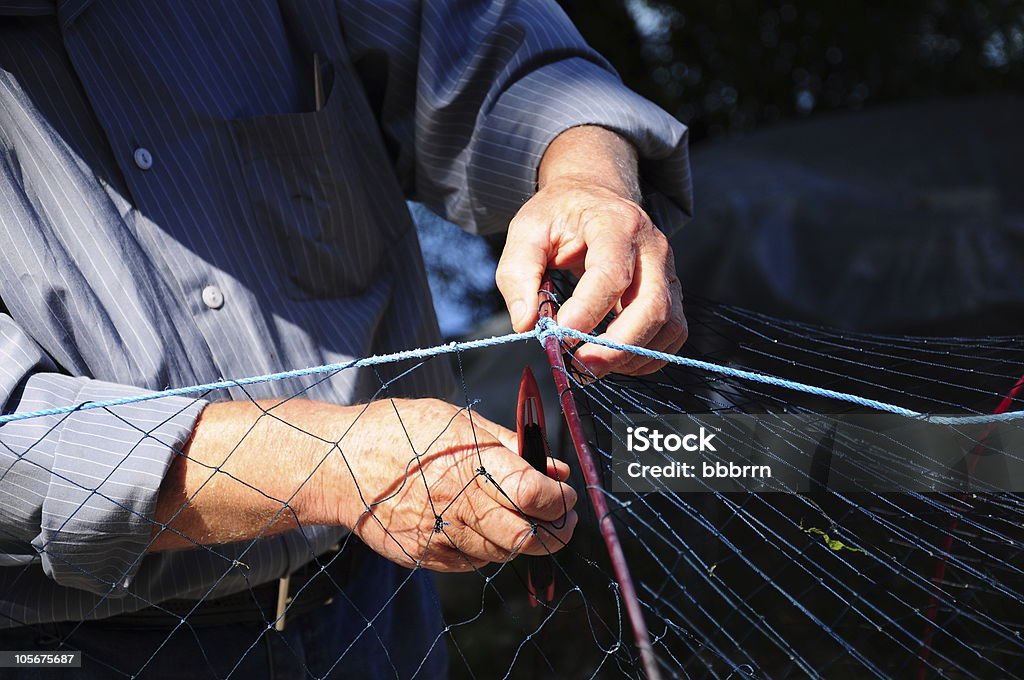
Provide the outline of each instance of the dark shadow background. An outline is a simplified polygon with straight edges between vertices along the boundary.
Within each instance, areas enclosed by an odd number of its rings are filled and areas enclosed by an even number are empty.
[[[1021,332],[1024,293],[1019,274],[1024,258],[1024,192],[1020,191],[1024,136],[1018,122],[1024,114],[1024,3],[1001,0],[910,0],[898,2],[838,3],[816,0],[785,2],[754,0],[559,0],[588,42],[608,58],[628,85],[659,104],[690,126],[696,218],[672,241],[687,294],[748,307],[777,316],[845,328],[894,333],[990,335]],[[466,305],[447,308],[441,318],[447,335],[458,335],[504,308],[488,279],[494,265],[464,276],[465,262],[449,266],[429,253],[437,298],[470,300]],[[492,256],[500,253],[501,241],[490,242]]]
[[[756,0],[559,0],[588,42],[610,60],[629,86],[664,107],[689,126],[694,146],[726,134],[749,131],[785,121],[845,111],[859,111],[886,104],[945,96],[1000,92],[1020,92],[1024,81],[1024,4],[1007,0],[902,0],[898,2],[837,3],[826,0],[771,2]]]
[[[980,335],[1020,333],[1024,328],[1024,289],[1019,276],[1024,259],[1024,193],[1020,189],[1024,140],[1019,123],[1024,116],[1024,3],[1007,1],[921,0],[840,4],[826,1],[772,2],[753,0],[562,0],[562,4],[591,44],[607,55],[627,83],[690,126],[696,214],[694,220],[672,242],[686,292],[788,318],[845,328],[892,333]]]

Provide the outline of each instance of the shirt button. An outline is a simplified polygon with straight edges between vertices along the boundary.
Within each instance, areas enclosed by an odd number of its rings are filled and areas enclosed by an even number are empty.
[[[203,303],[210,309],[218,309],[222,307],[224,303],[224,297],[222,291],[216,286],[211,285],[203,288],[201,295]]]
[[[138,168],[142,170],[149,170],[153,164],[153,158],[151,153],[148,149],[140,147],[135,150],[133,155],[134,161]]]

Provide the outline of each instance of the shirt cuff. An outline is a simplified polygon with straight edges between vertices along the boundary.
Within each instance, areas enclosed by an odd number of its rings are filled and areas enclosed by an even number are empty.
[[[41,556],[44,572],[58,584],[115,597],[125,596],[152,540],[153,519],[159,487],[175,453],[182,450],[206,401],[196,399],[169,397],[119,406],[76,411],[65,417],[51,437],[56,438],[48,488],[42,503],[40,533],[32,543]],[[146,394],[138,388],[82,378],[70,379],[82,384],[72,403],[78,404]]]
[[[613,72],[585,59],[572,58],[548,64],[527,74],[504,91],[484,117],[469,164],[468,178],[475,228],[480,233],[502,232],[521,206],[535,193],[539,163],[549,144],[563,131],[579,125],[599,125],[619,133],[637,148],[640,161],[641,186],[644,190],[645,205],[658,226],[671,235],[692,215],[692,186],[689,167],[687,127],[662,109],[625,87]]]

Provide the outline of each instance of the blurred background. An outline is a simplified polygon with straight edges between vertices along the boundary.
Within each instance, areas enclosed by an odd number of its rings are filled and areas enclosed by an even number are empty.
[[[1024,194],[1021,190],[1024,106],[1024,3],[1018,1],[906,0],[899,2],[841,3],[813,0],[786,2],[751,0],[560,0],[587,41],[610,60],[627,85],[664,107],[690,127],[697,216],[673,241],[686,293],[790,318],[848,328],[895,333],[997,334],[1019,332],[1024,301]],[[493,266],[502,244],[466,235],[414,205],[432,275],[432,284],[444,333],[451,338],[469,334],[502,311],[493,284]],[[498,317],[485,330],[502,326]]]

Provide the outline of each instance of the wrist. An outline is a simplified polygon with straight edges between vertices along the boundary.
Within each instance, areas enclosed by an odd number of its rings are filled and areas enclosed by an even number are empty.
[[[405,399],[386,399],[374,402],[345,406],[316,402],[309,426],[312,437],[306,436],[307,444],[313,443],[311,449],[303,454],[309,456],[308,477],[296,497],[296,510],[302,524],[341,526],[354,531],[367,512],[367,503],[375,502],[374,491],[384,483],[379,468],[383,451],[386,451],[389,428],[394,428],[395,408],[406,410]]]
[[[563,186],[572,187],[601,187],[620,197],[639,203],[640,197],[636,150],[625,138],[610,130],[598,126],[586,125],[568,129],[555,138],[544,153],[538,171],[538,190],[544,190]]]
[[[361,512],[358,489],[353,480],[354,471],[348,462],[362,450],[355,440],[352,425],[357,419],[362,406],[348,407],[325,402],[300,402],[301,414],[281,415],[287,422],[302,423],[294,446],[295,464],[292,469],[295,476],[290,483],[297,491],[291,504],[300,524],[342,526],[350,529]]]

